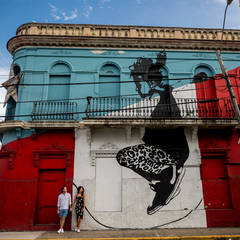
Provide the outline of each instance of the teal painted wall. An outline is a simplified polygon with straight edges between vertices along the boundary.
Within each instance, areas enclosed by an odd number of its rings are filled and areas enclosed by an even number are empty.
[[[141,57],[154,59],[160,51],[136,50],[113,50],[79,49],[35,48],[23,48],[15,52],[14,59],[14,64],[19,65],[24,74],[21,83],[28,84],[48,84],[52,82],[73,83],[81,83],[85,82],[96,83],[100,81],[132,81],[130,74],[129,66],[133,65],[137,58]],[[30,115],[33,109],[33,103],[29,102],[25,103],[21,103],[21,101],[36,101],[60,98],[69,98],[78,103],[78,112],[85,112],[87,100],[78,98],[85,98],[88,96],[109,96],[137,94],[135,84],[132,82],[117,84],[113,83],[107,87],[102,84],[81,85],[59,86],[20,86],[18,93],[20,102],[16,106],[16,115]],[[168,72],[168,78],[190,78],[185,80],[173,81],[169,82],[174,88],[185,85],[191,82],[196,68],[201,65],[206,66],[212,71],[213,75],[221,72],[216,56],[215,52],[179,51],[167,51],[167,58],[166,67],[164,71]],[[223,57],[226,67],[229,70],[239,66],[240,53],[224,53]],[[117,68],[112,77],[107,76],[108,72],[104,75],[102,66],[106,65]],[[16,121],[20,119],[27,121],[31,120],[30,116],[24,117],[15,117]],[[75,119],[79,121],[84,114],[76,114]],[[66,64],[66,69],[61,70],[61,68],[56,67],[56,63],[59,66]],[[99,75],[101,70],[103,72]]]

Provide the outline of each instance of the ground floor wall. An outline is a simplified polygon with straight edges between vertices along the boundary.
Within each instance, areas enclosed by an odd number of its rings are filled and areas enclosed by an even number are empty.
[[[60,187],[65,184],[73,197],[76,192],[75,186],[84,186],[86,194],[86,209],[81,229],[106,229],[106,227],[119,228],[152,228],[156,227],[175,228],[208,227],[229,227],[240,226],[240,211],[239,207],[240,197],[238,189],[240,182],[239,139],[239,131],[233,128],[211,129],[198,129],[197,127],[163,128],[129,127],[105,127],[77,129],[73,131],[54,131],[35,133],[28,137],[19,138],[3,146],[0,152],[0,179],[2,194],[0,201],[0,230],[57,230],[59,218],[56,213],[56,203]],[[68,218],[67,229],[75,227],[76,223],[75,211]]]
[[[203,201],[203,195],[200,168],[201,163],[197,132],[197,128],[164,129],[130,128],[102,128],[82,129],[76,131],[74,174],[74,180],[77,185],[83,185],[86,190],[86,206],[93,216],[99,221],[105,225],[117,228],[150,228],[159,226],[172,228],[207,227],[206,216]],[[102,229],[103,227],[95,222],[87,213],[82,226],[85,229]]]
[[[240,195],[239,191],[240,177],[240,161],[239,156],[240,150],[239,131],[231,128],[221,129],[214,130],[206,129],[199,130],[199,144],[201,152],[202,163],[201,164],[201,171],[204,200],[204,206],[206,211],[207,223],[207,227],[229,227],[240,226]]]
[[[74,163],[73,159],[74,151],[74,131],[49,131],[49,132],[38,134],[34,134],[29,137],[23,138],[19,134],[19,139],[13,141],[2,147],[0,154],[0,180],[2,192],[0,200],[0,230],[57,230],[59,220],[56,212],[56,207],[57,197],[60,192],[60,188],[65,184],[71,193],[72,189],[73,173]],[[70,220],[67,224],[70,230]]]

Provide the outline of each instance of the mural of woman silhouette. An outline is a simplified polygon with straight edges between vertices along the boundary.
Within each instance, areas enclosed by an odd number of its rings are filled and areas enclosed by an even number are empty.
[[[147,213],[150,215],[155,213],[179,194],[180,190],[179,186],[184,175],[184,164],[189,155],[189,150],[187,141],[184,132],[184,128],[165,129],[156,129],[146,128],[143,140],[144,144],[126,147],[118,152],[116,158],[120,165],[129,168],[147,180],[151,189],[156,193],[151,205],[147,209]],[[160,52],[157,56],[156,62],[149,58],[138,58],[135,64],[129,67],[138,93],[143,99],[148,97],[149,99],[159,94],[160,99],[157,105],[151,114],[151,118],[176,117],[180,118],[180,111],[172,94],[172,86],[171,86],[165,82],[161,70],[166,62],[166,52]],[[148,90],[146,92],[146,87],[143,87],[143,83],[148,86]]]

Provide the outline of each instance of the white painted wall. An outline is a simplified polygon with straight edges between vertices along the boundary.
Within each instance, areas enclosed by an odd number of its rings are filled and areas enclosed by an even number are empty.
[[[206,227],[206,217],[203,203],[187,217],[175,223],[169,223],[183,217],[196,207],[203,197],[199,165],[200,167],[200,154],[198,144],[197,129],[193,128],[186,128],[185,133],[189,146],[190,154],[185,164],[186,169],[186,173],[181,184],[181,193],[167,205],[151,216],[147,214],[147,207],[151,204],[154,197],[154,193],[150,188],[146,180],[131,170],[120,166],[114,156],[121,149],[125,147],[142,143],[141,139],[142,131],[138,128],[132,128],[130,132],[125,127],[114,128],[110,128],[80,129],[76,130],[74,170],[74,180],[75,184],[84,186],[86,193],[86,206],[94,217],[103,224],[118,228],[148,228],[160,225],[165,224],[164,228],[178,228],[201,227]],[[82,229],[106,229],[98,224],[85,212]],[[74,228],[76,223],[74,213],[72,224]]]

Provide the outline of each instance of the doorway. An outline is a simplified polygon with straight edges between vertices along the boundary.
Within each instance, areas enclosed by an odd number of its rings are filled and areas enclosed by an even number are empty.
[[[39,172],[38,193],[37,203],[36,220],[36,224],[58,224],[59,220],[59,218],[57,214],[57,198],[60,193],[60,191],[61,187],[65,185],[65,172],[64,168],[59,170],[40,170]]]

